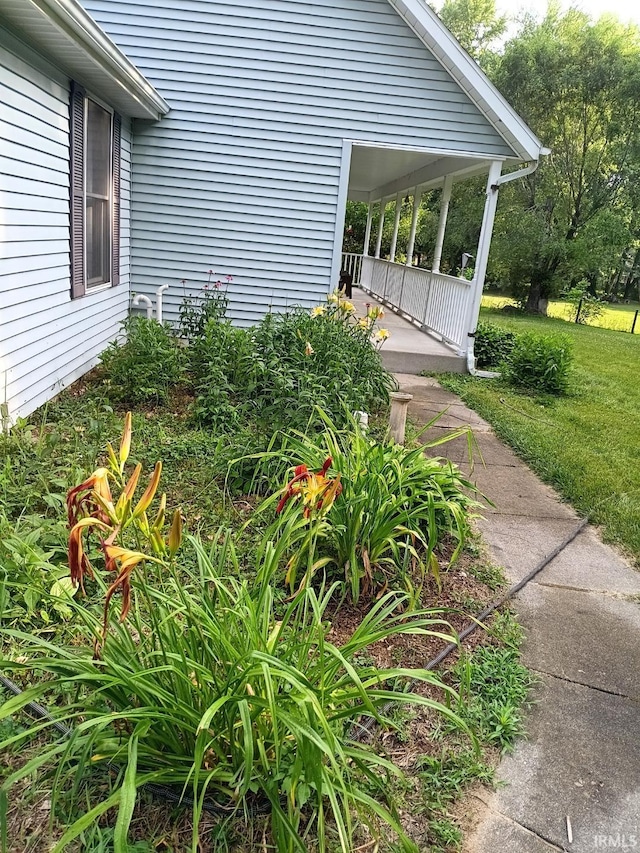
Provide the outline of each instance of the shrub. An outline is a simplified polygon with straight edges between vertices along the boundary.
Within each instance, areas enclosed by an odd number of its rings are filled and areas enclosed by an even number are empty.
[[[141,317],[131,317],[121,323],[126,339],[124,343],[112,342],[101,357],[109,398],[130,405],[149,402],[160,403],[166,402],[169,390],[183,379],[184,353],[168,327],[161,325],[154,320]]]
[[[491,324],[480,322],[476,330],[474,351],[477,361],[477,368],[496,367],[509,357],[515,345],[517,337],[515,333]]]
[[[340,478],[343,491],[324,518],[319,548],[330,555],[348,585],[353,600],[357,602],[361,593],[374,594],[387,587],[402,587],[410,593],[413,601],[417,599],[422,579],[430,571],[439,579],[439,564],[435,551],[445,556],[442,546],[445,541],[450,548],[449,561],[455,560],[469,533],[469,512],[478,505],[469,495],[473,488],[450,462],[426,456],[422,445],[413,449],[402,447],[391,442],[381,443],[369,439],[352,419],[344,430],[339,430],[323,412],[320,417],[326,429],[320,437],[302,434],[288,438],[282,451],[296,466],[302,464],[312,471],[319,470],[329,458],[331,474]],[[293,581],[296,566],[310,565],[304,544],[291,560],[289,574]],[[467,430],[451,432],[450,439],[464,434]]]
[[[301,309],[278,315],[268,314],[254,332],[256,359],[256,382],[254,402],[258,417],[273,429],[305,429],[316,406],[320,406],[337,424],[345,423],[345,412],[355,410],[374,411],[387,404],[389,391],[395,385],[392,376],[383,368],[379,354],[372,337],[384,340],[384,330],[374,331],[375,317],[359,321],[352,319],[350,303],[341,300],[323,309],[316,309],[310,313]]]
[[[503,369],[503,376],[512,384],[534,391],[552,394],[562,394],[568,389],[572,360],[571,341],[564,335],[545,335],[529,332],[520,335]]]
[[[581,282],[578,286],[570,289],[565,296],[571,307],[569,310],[569,319],[580,324],[588,324],[590,321],[599,319],[603,314],[605,307],[605,303],[599,298],[591,294],[587,288],[588,282]]]
[[[193,340],[189,350],[189,360],[197,397],[193,413],[198,421],[223,431],[239,427],[243,412],[255,389],[255,356],[250,331],[234,327],[228,322],[209,318],[201,335]]]

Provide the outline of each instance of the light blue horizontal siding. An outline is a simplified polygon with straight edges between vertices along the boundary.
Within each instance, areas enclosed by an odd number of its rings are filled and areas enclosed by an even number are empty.
[[[124,121],[122,151],[121,255],[121,286],[92,293],[76,301],[70,299],[69,191],[69,80],[33,54],[6,32],[0,30],[0,73],[3,85],[0,110],[0,399],[7,402],[11,417],[26,416],[97,362],[99,354],[118,333],[120,321],[127,315],[129,300],[130,241],[130,185],[131,123]]]
[[[168,101],[172,112],[156,125],[137,124],[133,151],[132,226],[132,288],[137,292],[153,292],[161,283],[172,286],[163,299],[170,319],[177,320],[182,278],[197,289],[209,268],[235,276],[229,290],[232,318],[245,323],[259,318],[269,308],[315,304],[328,291],[336,227],[343,139],[504,156],[512,153],[490,124],[385,0],[331,0],[311,3],[300,0],[248,0],[244,2],[188,0],[83,0],[84,5]]]

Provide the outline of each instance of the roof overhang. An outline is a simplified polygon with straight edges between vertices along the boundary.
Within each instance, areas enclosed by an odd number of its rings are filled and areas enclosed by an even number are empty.
[[[533,132],[487,77],[478,65],[461,46],[425,0],[387,0],[394,8],[480,110],[512,149],[516,158],[522,161],[536,161],[549,152]]]
[[[136,67],[112,41],[76,0],[0,0],[0,24],[5,24],[15,35],[28,44],[70,77],[106,101],[125,116],[157,120],[170,111],[168,105]]]
[[[348,198],[353,201],[374,202],[401,194],[410,194],[416,188],[422,191],[440,186],[448,175],[458,180],[487,173],[492,162],[496,159],[481,153],[474,154],[452,150],[448,152],[434,149],[405,147],[353,141],[351,151],[351,160],[348,191]]]

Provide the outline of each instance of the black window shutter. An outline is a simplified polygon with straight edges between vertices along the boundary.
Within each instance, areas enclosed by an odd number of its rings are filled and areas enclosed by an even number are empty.
[[[121,178],[121,116],[114,113],[113,118],[113,212],[112,223],[113,227],[112,240],[112,286],[117,286],[120,282],[120,206]]]
[[[73,299],[85,294],[84,227],[85,208],[84,191],[84,89],[72,81],[70,107],[70,219],[71,229],[70,233],[71,293]]]

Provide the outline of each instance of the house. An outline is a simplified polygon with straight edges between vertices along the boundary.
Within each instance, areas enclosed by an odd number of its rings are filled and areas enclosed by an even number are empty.
[[[117,0],[4,0],[0,6],[0,400],[5,420],[25,416],[94,365],[128,311],[131,293],[152,295],[164,284],[165,317],[176,321],[182,296],[204,283],[209,269],[235,277],[230,293],[230,316],[239,323],[254,323],[267,311],[317,304],[337,281],[340,269],[345,202],[350,197],[370,204],[369,233],[374,205],[408,194],[416,202],[423,190],[444,184],[440,247],[451,183],[469,176],[488,172],[487,204],[472,284],[448,276],[403,265],[379,257],[363,258],[363,284],[437,333],[461,354],[472,352],[469,335],[475,327],[499,184],[502,171],[524,163],[532,171],[545,149],[422,0]]]

